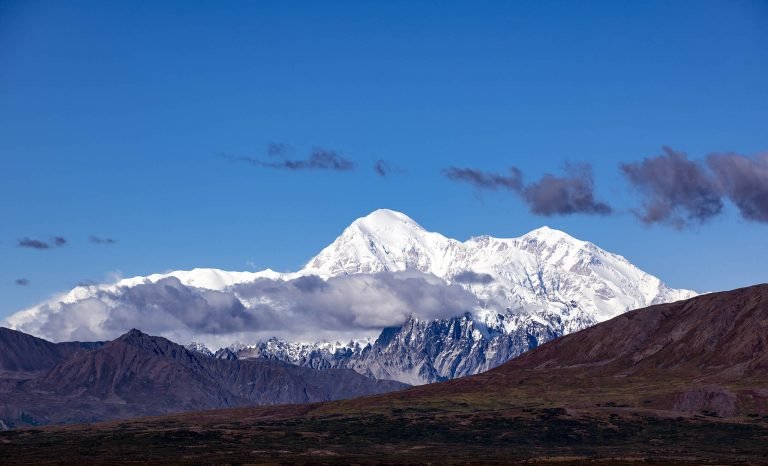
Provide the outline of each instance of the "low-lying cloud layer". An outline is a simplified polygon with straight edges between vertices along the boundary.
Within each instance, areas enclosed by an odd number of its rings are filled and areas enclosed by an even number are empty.
[[[453,317],[472,310],[476,304],[476,298],[459,285],[449,285],[435,276],[414,272],[368,274],[335,277],[325,280],[315,276],[307,276],[288,281],[265,279],[235,286],[225,291],[215,291],[186,286],[174,277],[112,291],[99,290],[91,297],[72,303],[43,304],[34,317],[26,317],[17,329],[54,341],[112,339],[134,327],[184,343],[195,339],[215,347],[231,344],[235,341],[252,342],[274,336],[291,340],[346,339],[377,335],[380,329],[401,324],[411,315],[426,319]]]
[[[612,209],[608,204],[596,200],[594,193],[594,182],[590,165],[584,164],[566,167],[566,176],[558,176],[547,174],[537,181],[526,185],[523,181],[522,171],[515,167],[511,167],[508,174],[491,173],[469,168],[450,167],[443,172],[445,176],[454,181],[469,183],[479,189],[497,190],[502,189],[508,190],[518,195],[528,206],[532,213],[545,216],[559,215],[584,214],[606,215],[611,213]]]

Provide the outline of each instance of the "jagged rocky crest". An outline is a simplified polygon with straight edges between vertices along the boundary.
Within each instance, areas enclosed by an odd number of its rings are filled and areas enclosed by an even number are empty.
[[[354,342],[348,345],[332,347],[320,344],[295,344],[275,339],[253,345],[236,345],[231,348],[239,358],[260,358],[275,359],[317,369],[349,368],[370,377],[395,380],[415,385],[445,380],[478,373],[497,366],[564,333],[555,326],[546,325],[536,321],[518,322],[513,332],[505,333],[490,329],[467,314],[453,319],[426,321],[411,318],[403,326],[384,329],[378,339],[363,346]]]

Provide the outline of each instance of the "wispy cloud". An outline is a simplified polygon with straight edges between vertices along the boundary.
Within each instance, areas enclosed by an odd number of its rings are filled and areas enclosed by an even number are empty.
[[[307,159],[293,159],[287,157],[288,147],[282,144],[273,143],[268,145],[267,150],[267,159],[263,158],[240,156],[233,156],[225,154],[221,156],[231,161],[247,163],[255,166],[269,168],[293,171],[314,170],[347,171],[352,171],[355,167],[355,163],[336,152],[336,151],[320,148],[313,149]]]
[[[93,235],[89,237],[89,241],[94,244],[107,244],[109,245],[117,243],[115,242],[117,241],[112,238],[108,237],[101,237]]]
[[[454,181],[469,183],[477,188],[490,190],[507,189],[518,193],[522,190],[523,184],[521,171],[515,167],[512,167],[508,175],[486,172],[470,168],[460,168],[452,166],[442,171],[446,177]]]
[[[288,145],[281,143],[269,143],[267,147],[267,155],[271,157],[286,157],[290,151],[290,147]]]
[[[385,178],[393,174],[401,174],[405,173],[405,170],[399,167],[394,165],[389,162],[382,159],[378,159],[374,165],[374,172],[381,177]]]
[[[467,183],[479,189],[494,190],[504,189],[517,194],[528,206],[532,213],[543,216],[579,214],[607,215],[611,213],[612,209],[608,204],[595,199],[594,190],[594,182],[590,165],[586,164],[566,166],[566,176],[558,176],[547,174],[537,181],[526,185],[523,181],[522,172],[516,167],[511,167],[508,174],[501,174],[483,171],[471,168],[463,168],[451,167],[443,171],[444,175],[454,181]]]

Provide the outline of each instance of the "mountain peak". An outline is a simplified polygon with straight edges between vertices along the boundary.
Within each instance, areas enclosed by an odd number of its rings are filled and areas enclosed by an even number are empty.
[[[147,344],[159,339],[163,339],[160,337],[154,337],[143,332],[135,328],[134,328],[114,340],[116,342],[121,342],[126,343],[130,345],[137,346],[144,346]]]
[[[118,339],[125,340],[134,338],[138,338],[148,336],[148,335],[141,331],[135,328],[132,328],[131,330],[119,337],[118,338]]]
[[[528,239],[535,239],[541,242],[552,243],[558,242],[563,240],[571,242],[575,242],[582,243],[582,241],[577,239],[563,231],[551,228],[545,225],[529,232],[521,237]]]
[[[357,219],[330,245],[324,249],[307,264],[306,268],[322,275],[330,276],[354,273],[370,273],[414,269],[422,271],[431,271],[440,260],[445,243],[452,241],[438,233],[429,232],[408,216],[402,213],[388,209],[378,209],[366,216]]]
[[[374,211],[364,217],[358,218],[351,224],[363,230],[372,232],[381,231],[404,230],[413,230],[424,231],[423,227],[411,218],[405,214],[397,211],[382,208]]]

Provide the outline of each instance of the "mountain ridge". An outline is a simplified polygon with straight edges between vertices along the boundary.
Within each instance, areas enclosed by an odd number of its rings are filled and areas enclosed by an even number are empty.
[[[221,291],[236,305],[256,314],[260,305],[275,305],[276,314],[291,312],[291,297],[284,303],[274,297],[244,296],[250,284],[266,282],[311,294],[307,279],[318,278],[311,287],[349,276],[413,273],[425,274],[426,282],[460,287],[473,301],[472,305],[444,318],[417,323],[407,319],[381,326],[398,328],[399,336],[386,345],[357,341],[332,348],[317,341],[298,346],[274,333],[282,343],[264,344],[268,337],[256,337],[237,348],[229,347],[240,357],[263,357],[311,367],[350,368],[375,378],[390,378],[412,384],[444,380],[484,371],[556,337],[577,331],[635,308],[683,299],[696,294],[689,290],[672,290],[657,278],[637,268],[621,256],[603,250],[589,242],[576,239],[566,233],[544,226],[515,238],[474,237],[462,242],[427,230],[405,214],[382,208],[352,222],[331,244],[321,250],[299,272],[279,273],[268,269],[260,272],[229,272],[212,269],[197,269],[125,279],[111,285],[77,288],[42,305],[15,314],[8,319],[10,326],[36,334],[43,330],[42,322],[66,306],[95,298],[105,313],[110,313],[110,303],[130,289],[171,278],[192,289]],[[204,341],[210,335],[192,333],[187,341]],[[408,303],[410,314],[418,316],[419,304]],[[402,297],[397,298],[391,308],[403,307]],[[96,334],[107,332],[94,323]],[[458,329],[453,338],[447,332],[451,328]],[[464,319],[464,313],[469,311],[471,319]],[[202,297],[205,308],[208,295]],[[355,314],[345,316],[354,321]]]
[[[201,355],[162,337],[151,336],[135,328],[113,340],[100,345],[86,345],[85,350],[71,353],[43,372],[33,373],[4,373],[0,379],[0,418],[8,425],[84,422],[205,409],[241,406],[315,402],[376,393],[405,388],[404,384],[367,378],[350,370],[319,371],[274,360],[254,360],[244,361]],[[21,332],[6,330],[0,333],[0,348],[13,349],[4,343],[10,338],[27,338]]]

